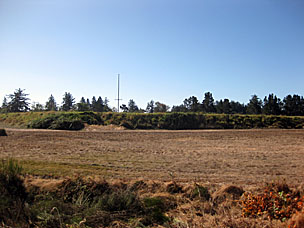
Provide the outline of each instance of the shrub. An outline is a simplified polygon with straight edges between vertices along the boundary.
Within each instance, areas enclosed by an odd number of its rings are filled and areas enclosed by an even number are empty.
[[[52,122],[50,126],[48,127],[49,129],[64,130],[80,130],[84,128],[84,124],[80,119],[76,119],[70,118],[64,116],[60,116],[59,118]]]
[[[142,207],[141,203],[137,195],[133,192],[129,190],[118,189],[116,190],[108,193],[104,193],[100,198],[96,204],[96,207],[106,211],[112,212],[119,211],[125,211],[131,213],[136,213],[140,211],[141,211]]]
[[[251,193],[245,193],[244,197],[241,201],[243,208],[243,217],[256,217],[261,216],[266,214],[269,219],[279,219],[283,221],[292,217],[297,211],[301,211],[304,207],[304,197],[300,197],[298,192],[293,192],[285,185],[269,185],[264,188],[264,193],[256,195]]]
[[[143,201],[145,209],[145,216],[143,219],[142,223],[145,225],[155,224],[155,223],[159,224],[163,224],[163,223],[168,221],[169,219],[168,217],[164,215],[164,213],[166,208],[161,198],[155,197],[148,198],[150,197],[146,198],[144,198]]]

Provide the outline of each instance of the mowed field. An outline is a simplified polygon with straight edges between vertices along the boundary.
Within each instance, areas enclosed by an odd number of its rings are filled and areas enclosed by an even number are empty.
[[[230,184],[249,185],[286,179],[287,183],[296,184],[304,183],[304,130],[255,129],[251,130],[206,130],[184,131],[174,131],[110,130],[96,127],[77,132],[65,131],[7,129],[8,137],[0,137],[0,157],[5,159],[11,157],[20,160],[26,172],[39,175],[67,176],[76,174],[85,175],[100,175],[108,179],[115,179],[132,180],[136,179],[151,180],[174,180],[182,182],[196,181],[217,184]]]

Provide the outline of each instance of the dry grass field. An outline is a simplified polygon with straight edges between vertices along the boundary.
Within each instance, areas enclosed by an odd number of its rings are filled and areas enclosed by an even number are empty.
[[[249,130],[212,130],[178,131],[152,130],[148,131],[138,130],[124,130],[119,128],[90,126],[82,131],[71,131],[7,129],[8,137],[0,137],[0,159],[14,158],[18,160],[28,175],[24,179],[25,187],[44,200],[30,203],[32,208],[39,207],[39,212],[35,220],[39,227],[60,227],[63,217],[67,227],[83,227],[78,221],[86,221],[87,227],[170,227],[177,228],[200,227],[231,227],[235,228],[280,227],[303,227],[304,222],[303,195],[304,167],[304,130],[255,129]],[[139,197],[136,202],[146,206],[137,214],[129,214],[128,210],[120,212],[109,212],[107,208],[98,209],[93,200],[88,206],[82,200],[85,193],[83,189],[99,189],[98,185],[113,191],[111,197],[128,197],[135,193]],[[61,192],[66,198],[72,192],[78,201],[67,202],[59,201]],[[53,213],[54,201],[53,197],[57,197],[58,216]],[[83,185],[78,176],[88,180],[92,185]],[[258,207],[268,205],[264,213],[260,214]],[[150,201],[161,203],[157,206],[147,206]],[[267,183],[272,183],[267,193],[265,187]],[[10,224],[17,225],[11,220],[4,220]],[[47,198],[50,192],[54,192],[51,198]],[[142,226],[144,221],[151,225]],[[286,188],[286,182],[293,190]],[[70,210],[64,211],[64,204]],[[72,181],[67,176],[77,178]],[[102,200],[108,195],[100,195]],[[250,197],[258,197],[253,202]],[[69,215],[72,207],[74,215]],[[294,211],[302,210],[302,215]],[[118,198],[120,204],[124,198]],[[96,181],[90,182],[90,177]],[[295,202],[290,207],[288,203]],[[96,210],[93,214],[89,210]],[[87,197],[91,195],[89,190]],[[266,197],[262,199],[261,194]],[[38,186],[39,191],[35,192]]]
[[[27,171],[33,174],[62,176],[76,174],[102,175],[106,178],[129,180],[139,179],[168,180],[173,179],[182,182],[196,181],[217,184],[230,184],[249,185],[286,179],[288,183],[299,184],[304,182],[304,130],[296,130],[263,129],[245,130],[206,130],[184,131],[153,131],[110,129],[91,127],[79,132],[64,131],[7,129],[8,137],[0,137],[0,157],[5,158],[12,157],[20,160]]]

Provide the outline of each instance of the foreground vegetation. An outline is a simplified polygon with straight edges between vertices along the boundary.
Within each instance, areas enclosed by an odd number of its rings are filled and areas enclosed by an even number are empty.
[[[282,182],[268,184],[258,192],[246,192],[240,187],[229,185],[216,189],[196,183],[190,184],[179,184],[173,181],[165,183],[150,181],[151,182],[137,181],[128,183],[120,182],[108,182],[102,179],[84,178],[77,177],[70,179],[43,179],[36,177],[26,176],[21,167],[15,160],[1,160],[0,167],[0,221],[3,227],[61,227],[77,228],[85,227],[174,227],[178,228],[189,227],[302,227],[304,212],[304,202],[303,189],[293,190],[286,184]]]
[[[215,114],[193,113],[118,113],[108,112],[104,113],[84,112],[26,112],[22,113],[12,113],[0,114],[0,126],[10,126],[27,128],[46,129],[73,130],[80,130],[84,128],[85,124],[92,125],[109,125],[111,124],[124,127],[127,129],[168,129],[172,130],[191,129],[240,129],[265,128],[300,129],[304,127],[304,117],[279,116],[267,115],[252,115],[230,114]]]

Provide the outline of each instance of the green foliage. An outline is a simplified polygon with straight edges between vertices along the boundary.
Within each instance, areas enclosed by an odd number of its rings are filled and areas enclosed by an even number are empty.
[[[52,114],[48,116],[43,116],[45,117],[35,119],[29,122],[28,125],[29,128],[42,129],[48,129],[69,130],[80,130],[84,128],[84,123],[89,124],[101,124],[102,120],[100,116],[92,112],[69,112],[67,113],[60,113]]]
[[[147,197],[149,198],[144,198],[143,201],[146,213],[145,212],[146,215],[143,220],[142,222],[144,225],[157,224],[162,224],[170,220],[169,219],[169,218],[163,214],[166,210],[166,207],[162,199],[157,197],[151,197],[153,198]]]
[[[252,95],[252,98],[250,99],[248,105],[247,103],[246,112],[249,114],[261,114],[262,110],[262,101],[256,96],[258,95]]]
[[[271,115],[252,115],[230,114],[209,114],[185,112],[187,113],[147,113],[143,114],[139,113],[103,113],[101,117],[106,125],[111,124],[123,126],[129,129],[167,129],[171,130],[194,129],[240,129],[263,128],[304,128],[304,117],[273,116]]]
[[[269,115],[280,115],[282,110],[282,105],[283,105],[279,97],[278,99],[274,94],[269,94],[269,96],[264,98],[263,113]]]
[[[97,202],[95,206],[96,207],[106,211],[112,212],[119,211],[135,212],[135,213],[141,210],[142,206],[140,201],[137,195],[133,192],[129,190],[119,189],[117,189],[117,190],[106,193],[101,196]]]
[[[287,116],[263,115],[222,114],[208,114],[196,112],[166,113],[116,113],[110,112],[96,113],[88,111],[86,112],[38,112],[12,113],[0,114],[0,122],[5,126],[12,126],[45,129],[79,130],[83,128],[84,124],[107,125],[111,124],[115,125],[122,126],[128,129],[167,129],[172,130],[195,129],[240,129],[263,128],[273,128],[300,129],[304,127],[304,117],[296,116],[297,117]]]
[[[68,111],[73,109],[73,106],[75,102],[75,98],[73,98],[72,94],[68,92],[65,92],[63,99],[62,105],[61,109],[64,111]]]
[[[214,113],[216,110],[214,104],[214,100],[212,94],[213,93],[207,92],[206,91],[203,102],[202,103],[202,110],[207,113]]]
[[[28,111],[29,109],[29,98],[27,98],[28,94],[25,94],[23,90],[19,88],[12,94],[11,94],[8,96],[10,100],[7,105],[8,111],[11,112],[21,112]]]
[[[84,128],[84,125],[80,118],[76,116],[69,114],[53,114],[55,115],[48,116],[31,121],[28,125],[29,128],[44,129],[49,129],[68,130],[80,130]]]
[[[57,111],[58,107],[57,109],[57,104],[55,100],[55,99],[52,94],[51,95],[46,103],[45,108],[46,111]]]

